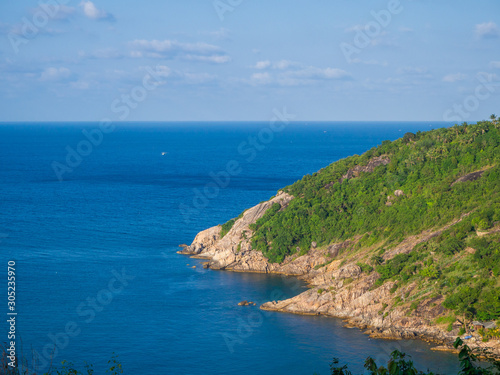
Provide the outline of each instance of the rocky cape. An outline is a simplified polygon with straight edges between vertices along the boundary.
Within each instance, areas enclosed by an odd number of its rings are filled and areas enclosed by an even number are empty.
[[[314,241],[309,252],[304,255],[289,256],[281,263],[270,263],[262,253],[251,248],[252,231],[249,226],[256,222],[273,204],[279,203],[284,210],[294,197],[281,191],[276,196],[245,211],[241,217],[237,219],[227,234],[221,237],[221,225],[215,226],[198,233],[191,245],[179,245],[184,248],[177,253],[208,260],[204,268],[242,272],[274,273],[297,276],[310,284],[310,289],[290,299],[264,303],[260,308],[264,310],[309,315],[324,315],[343,319],[348,326],[358,327],[373,338],[398,339],[420,339],[438,344],[435,350],[454,350],[452,344],[458,335],[461,323],[454,323],[451,331],[447,331],[447,324],[441,325],[435,323],[436,318],[443,315],[445,310],[440,303],[445,299],[441,296],[424,298],[418,306],[413,306],[405,300],[413,294],[420,293],[415,282],[393,291],[394,281],[388,281],[377,287],[375,283],[379,276],[376,272],[365,273],[357,264],[357,257],[350,256],[348,251],[343,251],[357,242],[358,238],[317,248]],[[410,252],[417,244],[439,235],[443,231],[461,221],[465,215],[441,228],[435,228],[407,238],[383,255],[386,260],[398,254]],[[500,344],[497,340],[484,343],[476,336],[466,341],[471,348],[486,348],[494,354],[500,357]],[[395,197],[404,192],[396,191]]]

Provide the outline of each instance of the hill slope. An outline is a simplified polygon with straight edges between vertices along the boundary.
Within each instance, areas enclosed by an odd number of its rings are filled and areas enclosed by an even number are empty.
[[[447,343],[458,334],[465,321],[467,330],[472,319],[496,321],[500,316],[500,127],[497,120],[409,134],[393,142],[387,141],[363,154],[342,159],[280,191],[277,196],[252,208],[225,224],[200,233],[192,244],[181,252],[211,259],[210,268],[240,271],[269,272],[297,275],[312,283],[311,289],[289,300],[265,303],[263,309],[312,314],[325,314],[349,319],[354,324],[364,328],[371,327],[369,332],[376,336],[405,337],[424,337]],[[479,337],[475,345],[499,348],[498,340],[482,343]],[[498,330],[490,330],[483,338],[498,336]]]

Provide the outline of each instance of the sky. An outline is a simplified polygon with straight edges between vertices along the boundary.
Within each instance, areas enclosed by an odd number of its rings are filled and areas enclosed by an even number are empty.
[[[500,112],[500,0],[371,0],[290,0],[274,1],[266,0],[77,0],[3,0],[0,5],[0,121],[100,121],[105,119],[131,121],[269,121],[277,109],[284,109],[298,120],[321,121],[440,121],[471,122],[488,118],[493,113]]]

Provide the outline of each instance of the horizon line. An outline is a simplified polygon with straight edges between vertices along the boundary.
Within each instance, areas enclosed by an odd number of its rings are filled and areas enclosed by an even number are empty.
[[[110,120],[111,123],[129,124],[146,123],[226,123],[267,123],[271,120],[152,120],[116,121]],[[372,123],[378,123],[382,122],[387,123],[427,123],[431,122],[442,123],[454,123],[458,124],[459,122],[454,121],[436,120],[296,120],[287,122],[292,123],[337,123],[341,122],[346,123],[357,123],[361,122]],[[99,123],[105,120],[42,120],[38,121],[36,120],[13,120],[11,121],[0,121],[0,124],[27,123],[53,124],[72,123]],[[465,122],[469,124],[481,121],[490,121],[487,119],[478,120],[462,121],[461,123]]]

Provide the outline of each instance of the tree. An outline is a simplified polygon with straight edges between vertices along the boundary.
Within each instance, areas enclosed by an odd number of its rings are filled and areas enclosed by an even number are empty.
[[[411,360],[405,360],[406,354],[400,352],[396,350],[391,353],[391,357],[387,365],[387,368],[382,367],[377,367],[375,362],[370,356],[366,361],[364,367],[369,370],[371,375],[420,375],[427,374],[432,375],[433,373],[429,372],[425,373],[416,369]]]
[[[403,142],[406,144],[410,142],[415,140],[416,136],[414,133],[408,132],[404,134],[403,138]]]
[[[453,345],[457,349],[461,349],[458,356],[461,370],[457,375],[492,375],[497,374],[500,369],[500,362],[487,351],[478,349],[472,350],[458,337]],[[396,350],[391,353],[391,357],[386,367],[382,366],[378,367],[374,359],[370,357],[366,359],[364,367],[368,370],[371,375],[438,375],[431,372],[424,372],[416,369],[411,359],[405,359],[409,356]],[[330,367],[332,375],[352,375],[347,365],[340,367],[338,358],[334,358]],[[481,356],[481,364],[476,363]],[[486,363],[490,364],[487,368]]]
[[[453,345],[456,349],[461,348],[459,354],[459,359],[461,367],[460,375],[490,375],[497,374],[500,369],[500,362],[497,360],[486,351],[482,349],[477,356],[474,351],[464,344],[463,340],[459,336]],[[483,365],[479,366],[474,363],[478,361],[479,356],[484,360],[492,364],[488,368]]]

